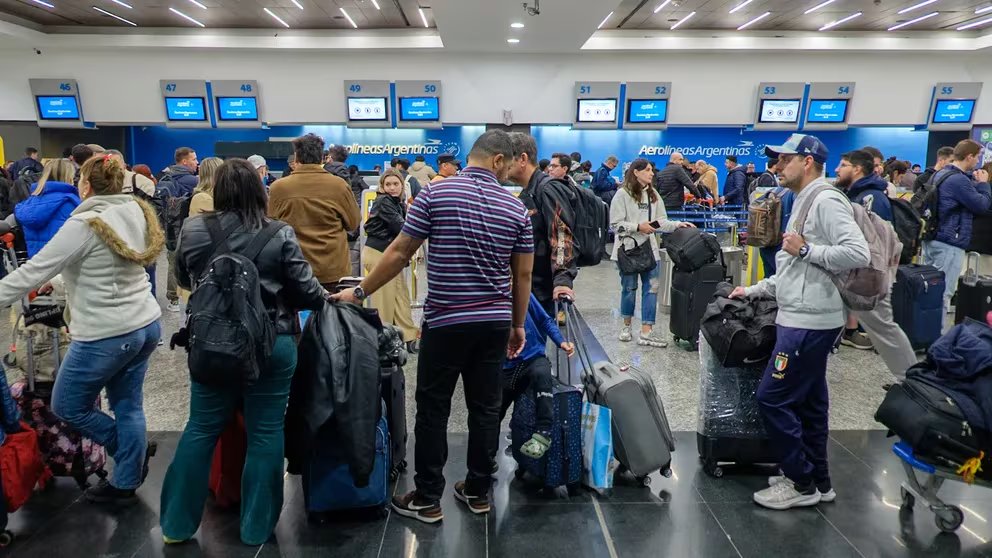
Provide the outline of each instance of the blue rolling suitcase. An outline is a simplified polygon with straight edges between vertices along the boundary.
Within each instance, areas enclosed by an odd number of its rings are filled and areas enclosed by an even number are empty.
[[[535,401],[529,392],[522,395],[514,402],[514,409],[510,424],[513,456],[518,464],[516,474],[518,478],[523,478],[525,474],[540,480],[545,488],[553,489],[564,486],[572,491],[578,488],[582,475],[582,437],[580,428],[582,404],[582,390],[556,381],[552,391],[554,399],[551,444],[548,450],[541,459],[536,460],[522,454],[518,448],[533,436],[536,411]]]
[[[932,266],[912,264],[899,266],[896,281],[893,286],[891,296],[894,320],[906,334],[913,348],[917,350],[925,350],[940,337],[944,319],[943,298],[945,287],[944,273]]]
[[[356,487],[348,466],[337,450],[333,440],[325,440],[315,445],[313,453],[304,467],[302,479],[306,510],[310,519],[320,519],[333,512],[347,512],[350,519],[356,511],[364,511],[372,517],[385,517],[388,511],[391,462],[390,455],[390,432],[386,413],[382,413],[376,429],[375,462],[368,486],[361,488]]]

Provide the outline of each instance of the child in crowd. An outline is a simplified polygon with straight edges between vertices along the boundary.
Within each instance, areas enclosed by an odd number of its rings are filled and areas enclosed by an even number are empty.
[[[553,397],[552,393],[553,381],[550,362],[545,354],[547,337],[550,336],[555,343],[571,357],[574,353],[575,348],[573,343],[566,342],[554,319],[547,314],[535,296],[531,293],[525,325],[526,337],[525,346],[518,357],[506,360],[504,367],[504,387],[500,421],[502,422],[511,403],[527,390],[530,389],[536,403],[535,431],[532,437],[521,446],[520,450],[524,455],[539,460],[550,447],[553,415]]]

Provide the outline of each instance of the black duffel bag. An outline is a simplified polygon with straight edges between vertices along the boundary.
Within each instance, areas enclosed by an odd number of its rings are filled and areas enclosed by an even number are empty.
[[[686,227],[677,229],[665,237],[664,246],[677,271],[692,272],[701,268],[705,265],[714,262],[723,254],[718,240],[715,235],[703,232],[696,228],[690,227]]]
[[[721,365],[725,367],[752,367],[765,365],[773,352],[776,340],[776,330],[777,304],[774,299],[756,298],[732,299],[728,298],[734,287],[728,283],[720,283],[717,288],[714,301],[709,304],[704,313],[701,323],[702,333]]]

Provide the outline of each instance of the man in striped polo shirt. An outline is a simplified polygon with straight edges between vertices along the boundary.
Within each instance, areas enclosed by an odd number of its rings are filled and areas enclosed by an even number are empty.
[[[514,156],[510,135],[495,129],[480,136],[468,156],[468,166],[458,175],[436,183],[416,197],[401,233],[387,249],[377,267],[356,288],[341,292],[335,299],[358,303],[400,273],[425,240],[430,240],[427,264],[428,287],[417,376],[416,404],[415,491],[394,498],[391,505],[398,514],[434,524],[443,518],[440,502],[445,483],[443,468],[447,458],[447,429],[451,400],[458,377],[462,376],[469,415],[468,472],[466,479],[455,484],[455,496],[476,515],[490,512],[491,457],[498,449],[502,359],[520,354],[525,341],[524,327],[530,293],[534,245],[531,223],[524,205],[502,186]]]

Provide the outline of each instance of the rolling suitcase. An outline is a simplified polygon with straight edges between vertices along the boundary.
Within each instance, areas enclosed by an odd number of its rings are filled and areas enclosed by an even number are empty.
[[[381,393],[386,406],[385,413],[390,435],[392,460],[391,458],[390,480],[394,480],[407,469],[406,455],[408,436],[406,410],[406,388],[404,370],[398,365],[384,366],[380,369],[381,375]]]
[[[650,484],[650,474],[658,470],[666,478],[671,476],[671,454],[675,449],[674,439],[663,406],[651,377],[637,368],[627,365],[616,365],[608,361],[590,362],[587,349],[580,339],[576,339],[576,350],[583,368],[582,382],[590,402],[610,408],[612,413],[615,454],[621,465],[621,471],[628,470],[645,486]],[[566,304],[566,326],[569,331],[579,331],[576,310],[572,304]]]
[[[943,299],[945,288],[945,280],[943,272],[930,265],[903,265],[898,267],[896,281],[892,287],[891,300],[894,320],[906,334],[914,350],[925,350],[941,336],[944,312]]]
[[[723,476],[724,470],[721,465],[734,464],[774,463],[779,461],[772,449],[766,434],[760,409],[755,394],[764,374],[764,366],[728,367],[722,365],[719,358],[704,336],[700,341],[699,352],[701,369],[700,386],[699,420],[697,424],[697,448],[705,473],[718,478]]]
[[[686,341],[694,351],[698,346],[698,340],[701,321],[706,308],[713,299],[718,284],[727,280],[725,267],[722,261],[707,264],[692,272],[684,272],[677,269],[673,272],[671,294],[670,328],[675,342]]]
[[[957,299],[955,315],[955,324],[961,324],[967,317],[985,323],[988,312],[992,311],[992,276],[982,275],[979,270],[980,256],[979,252],[968,252],[966,258],[967,271],[959,278],[957,292]]]
[[[247,452],[247,437],[244,420],[242,413],[238,412],[231,420],[218,440],[212,459],[209,481],[209,489],[217,505],[223,507],[232,507],[241,503],[241,483]]]
[[[324,440],[318,440],[302,471],[302,482],[306,510],[310,519],[322,519],[335,512],[347,512],[349,519],[363,512],[375,518],[385,517],[388,513],[390,474],[390,441],[389,426],[384,411],[376,427],[375,457],[374,466],[367,486],[360,488],[355,485],[347,463],[338,450],[331,434],[321,435]]]

